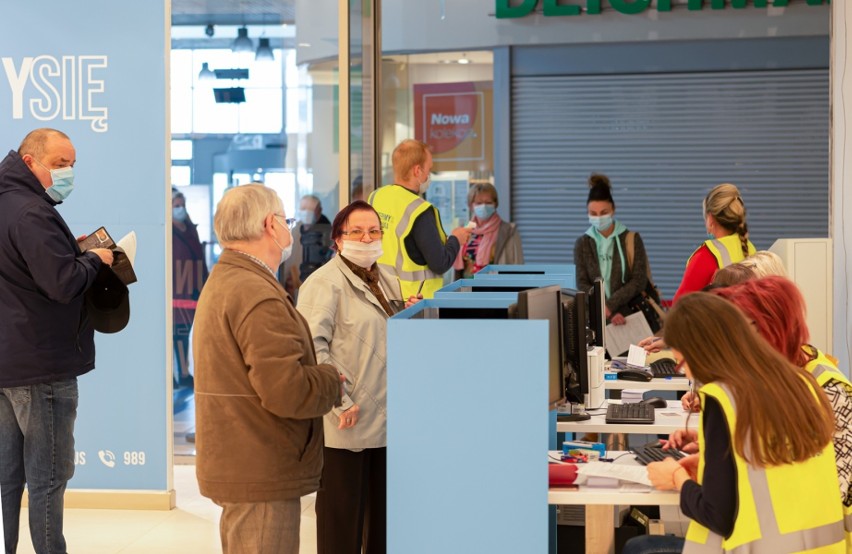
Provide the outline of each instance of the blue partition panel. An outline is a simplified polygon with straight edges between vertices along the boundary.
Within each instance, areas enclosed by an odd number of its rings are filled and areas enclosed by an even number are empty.
[[[494,274],[511,275],[522,275],[526,274],[533,275],[537,274],[542,275],[546,275],[561,274],[575,276],[575,268],[574,264],[539,264],[534,263],[530,264],[515,265],[499,264],[491,264],[483,268],[473,276],[476,278]]]
[[[453,282],[436,291],[434,299],[454,299],[459,293],[472,292],[485,298],[509,298],[511,294],[512,302],[517,296],[517,292],[507,293],[498,289],[509,287],[519,287],[530,288],[557,285],[563,288],[574,288],[575,280],[573,275],[502,275],[495,274],[477,279],[461,279]],[[494,291],[485,290],[493,287]],[[468,290],[474,287],[478,290]]]
[[[79,378],[79,406],[75,432],[76,444],[75,475],[68,485],[70,489],[108,489],[145,492],[170,490],[170,376],[167,369],[172,353],[167,347],[168,290],[171,264],[166,214],[171,205],[168,176],[167,62],[169,54],[169,2],[162,0],[140,3],[103,0],[38,0],[6,4],[0,23],[2,69],[0,79],[0,157],[17,148],[26,134],[37,127],[52,127],[67,133],[76,147],[75,191],[58,209],[75,235],[89,234],[103,225],[116,241],[133,229],[139,242],[135,264],[138,282],[130,285],[131,317],[127,328],[115,335],[96,334],[96,369]]]
[[[404,319],[443,302],[426,301],[388,321],[388,551],[410,554],[433,554],[443,552],[486,552],[493,554],[548,551],[547,472],[546,452],[549,442],[547,356],[547,321]]]

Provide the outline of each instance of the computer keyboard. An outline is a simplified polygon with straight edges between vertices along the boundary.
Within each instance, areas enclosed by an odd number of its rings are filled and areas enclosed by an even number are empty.
[[[648,404],[634,403],[628,404],[609,404],[605,420],[608,424],[612,423],[623,424],[653,424],[655,421],[655,411],[654,407]]]
[[[676,371],[676,363],[672,360],[668,358],[661,358],[651,363],[650,368],[654,378],[662,378],[676,376],[680,376],[682,375]]]
[[[679,460],[685,457],[683,453],[675,449],[662,449],[660,442],[651,443],[641,446],[632,447],[631,450],[636,456],[637,461],[644,465],[646,465],[652,462],[661,461],[668,457]]]

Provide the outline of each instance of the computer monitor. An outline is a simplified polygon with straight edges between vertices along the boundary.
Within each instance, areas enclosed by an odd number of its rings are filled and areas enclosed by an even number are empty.
[[[508,319],[512,317],[507,308],[485,307],[430,307],[420,311],[411,316],[411,319]]]
[[[594,332],[594,346],[599,346],[605,349],[606,319],[606,302],[604,284],[601,278],[596,278],[590,291],[589,306],[589,328]]]
[[[587,353],[591,336],[587,332],[588,321],[587,304],[588,300],[586,292],[569,289],[562,289],[562,311],[563,345],[565,368],[566,399],[572,403],[585,404],[585,398],[589,393],[589,378]]]
[[[535,284],[525,285],[515,285],[511,286],[491,284],[485,284],[478,286],[466,286],[458,288],[457,292],[519,292],[535,288],[539,288]]]
[[[516,306],[518,319],[545,320],[549,322],[548,341],[549,408],[552,408],[563,402],[565,396],[562,348],[562,307],[561,288],[557,285],[535,288],[519,292]]]

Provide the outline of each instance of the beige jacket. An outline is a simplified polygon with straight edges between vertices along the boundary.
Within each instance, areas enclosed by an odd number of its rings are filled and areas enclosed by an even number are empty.
[[[311,275],[300,289],[298,309],[308,321],[319,361],[334,365],[346,378],[343,404],[325,416],[325,439],[327,447],[353,450],[386,447],[387,399],[386,334],[388,316],[365,282],[351,271],[338,255]],[[380,285],[392,307],[402,298],[397,277],[380,269]],[[353,428],[338,430],[340,413],[353,403],[360,407],[358,422]]]
[[[270,272],[244,255],[226,249],[213,271],[201,294],[194,324],[193,349],[196,366],[195,371],[197,474],[201,494],[218,501],[235,502],[261,502],[296,498],[318,490],[321,475],[323,438],[322,418],[340,398],[340,383],[337,370],[328,364],[317,364],[309,329],[282,288]]]

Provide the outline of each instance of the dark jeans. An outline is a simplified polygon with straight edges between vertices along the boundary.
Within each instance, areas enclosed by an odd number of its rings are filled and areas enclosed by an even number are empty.
[[[175,383],[176,387],[191,387],[193,382],[189,369],[189,342],[192,324],[193,323],[175,323],[173,326],[173,341],[176,364],[175,371]]]
[[[6,553],[12,554],[17,550],[22,494],[26,483],[29,497],[29,526],[34,549],[39,554],[66,554],[66,545],[62,530],[63,522],[64,492],[68,481],[74,474],[74,443],[73,432],[78,400],[77,378],[45,384],[0,389],[0,485]]]
[[[628,541],[622,551],[622,554],[678,554],[682,552],[685,542],[683,538],[667,535],[642,535],[644,536],[634,537]]]
[[[386,477],[387,471],[386,448],[369,448],[359,452],[325,447],[323,451],[324,463],[322,473],[321,487],[317,494],[316,506],[317,528],[317,554],[386,554]]]

